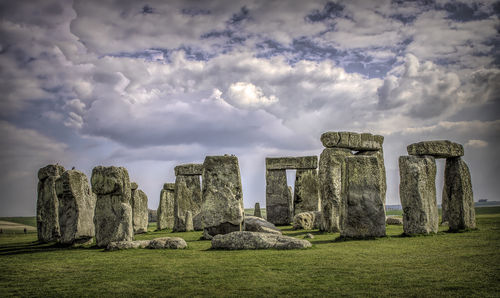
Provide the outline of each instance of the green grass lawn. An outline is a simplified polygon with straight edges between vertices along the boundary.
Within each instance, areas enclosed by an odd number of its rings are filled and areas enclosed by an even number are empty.
[[[36,227],[36,217],[0,217],[0,220],[12,222],[25,225]]]
[[[188,248],[184,250],[155,250],[143,249],[108,252],[94,248],[62,248],[51,244],[40,245],[35,243],[36,234],[0,235],[0,297],[11,296],[236,296],[244,297],[253,296],[425,296],[498,297],[500,292],[500,208],[476,208],[478,230],[464,233],[446,233],[444,226],[436,236],[401,237],[402,226],[387,226],[388,237],[362,241],[335,241],[339,234],[320,233],[316,230],[308,231],[295,231],[288,227],[281,227],[285,235],[301,238],[309,231],[315,235],[311,249],[289,251],[269,250],[245,251],[210,251],[210,241],[200,241],[201,232],[173,233],[166,231],[154,232],[155,224],[150,225],[148,234],[137,235],[135,239],[147,239],[166,236],[180,236],[188,242]]]

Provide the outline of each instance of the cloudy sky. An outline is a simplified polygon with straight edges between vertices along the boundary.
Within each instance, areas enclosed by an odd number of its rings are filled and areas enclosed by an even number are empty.
[[[322,150],[320,135],[326,131],[350,131],[383,134],[388,183],[387,204],[399,204],[397,156],[406,154],[406,145],[422,140],[447,139],[464,144],[466,161],[471,169],[475,199],[499,200],[500,86],[500,1],[413,1],[138,1],[45,1],[0,1],[0,166],[0,216],[35,215],[37,172],[40,167],[57,162],[70,169],[74,166],[89,175],[95,165],[127,166],[130,175],[148,195],[150,208],[157,209],[162,183],[174,181],[174,165],[203,161],[206,155],[236,154],[239,158],[246,208],[258,202],[265,206],[265,156],[319,155]],[[439,161],[438,176],[442,176],[444,163]]]

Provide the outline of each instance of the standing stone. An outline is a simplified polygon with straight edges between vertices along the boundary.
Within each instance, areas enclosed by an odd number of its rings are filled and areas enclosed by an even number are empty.
[[[437,208],[435,180],[436,176],[436,165],[434,157],[430,156],[399,156],[400,185],[400,197],[403,210],[403,228],[405,234],[421,234],[438,233],[439,217]]]
[[[59,176],[63,174],[65,170],[63,166],[57,165],[48,165],[45,167],[39,169],[38,174],[38,179],[39,179],[37,192],[37,228],[38,240],[41,242],[49,242],[58,240],[60,236],[59,217],[59,202],[55,187],[55,183]]]
[[[186,231],[186,226],[185,219],[187,211],[191,211],[193,215],[198,215],[201,211],[202,195],[201,190],[200,177],[197,175],[176,175],[175,189],[174,210],[174,226],[173,231],[180,232]]]
[[[345,211],[341,212],[342,229],[341,233],[341,237],[354,238],[381,237],[386,235],[385,224],[385,206],[381,191],[382,180],[380,166],[378,159],[372,156],[355,156],[346,158],[346,181],[347,185],[345,205]]]
[[[268,221],[276,225],[287,225],[292,222],[293,218],[292,216],[293,210],[292,197],[287,183],[286,170],[266,170],[266,201],[267,221]]]
[[[470,173],[467,164],[459,157],[454,158],[447,158],[445,168],[445,179],[443,193],[443,200],[445,200],[447,205],[447,217],[450,231],[455,231],[467,229],[476,229],[475,214],[472,187]]]
[[[108,167],[98,166],[93,169],[91,178],[92,190],[97,196],[94,219],[96,243],[98,247],[106,247],[110,242],[121,241],[132,241],[133,235],[133,226],[131,202],[131,189],[128,171],[122,167]]]
[[[254,211],[254,215],[255,217],[259,217],[262,218],[260,207],[260,205],[257,201],[257,203],[255,203]]]
[[[186,232],[194,231],[193,217],[191,211],[187,211],[186,213],[185,220],[185,228]]]
[[[287,189],[288,187],[288,192],[287,196],[289,209],[290,218],[290,222],[288,224],[292,222],[293,222],[294,207],[293,202],[293,198],[294,198],[293,194],[293,190],[292,186],[289,186],[288,184]]]
[[[157,229],[160,230],[169,229],[173,229],[174,225],[174,205],[175,187],[175,183],[165,183],[162,190],[160,194],[160,200],[158,210],[158,214]]]
[[[339,219],[343,204],[342,200],[345,195],[344,193],[346,188],[345,181],[345,157],[353,155],[349,149],[335,148],[325,148],[320,156],[319,167],[320,195],[321,201],[321,221],[320,230],[327,232],[340,232],[340,226]]]
[[[243,197],[240,172],[238,160],[236,156],[223,155],[225,156],[207,156],[204,161],[203,180],[203,198],[202,215],[204,230],[204,234],[208,236],[213,236],[242,230],[244,218]]]
[[[355,155],[366,156],[373,156],[377,158],[377,161],[379,165],[380,173],[380,177],[382,178],[380,188],[381,195],[383,199],[385,205],[386,195],[387,184],[386,181],[386,174],[384,158],[383,149],[382,147],[380,150],[374,151],[360,151]],[[382,139],[380,142],[383,142],[383,136]]]
[[[311,211],[319,211],[321,206],[319,190],[318,173],[316,169],[298,169],[296,172],[295,188],[294,195],[294,215],[304,212]]]
[[[91,192],[90,186],[86,175],[80,171],[72,170],[68,170],[62,174],[56,182],[56,189],[59,201],[59,223],[61,236],[59,240],[60,243],[69,245],[76,244],[85,244],[91,242],[95,234],[95,230],[93,221],[96,202],[96,198],[95,194]]]
[[[148,226],[148,211],[147,207],[148,201],[147,195],[141,190],[137,188],[137,185],[134,181],[135,189],[131,187],[132,205],[132,211],[134,231],[135,234],[146,233]]]

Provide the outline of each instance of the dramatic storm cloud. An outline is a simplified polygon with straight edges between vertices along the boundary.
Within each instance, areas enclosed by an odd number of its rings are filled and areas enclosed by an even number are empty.
[[[464,144],[466,161],[471,169],[475,199],[497,200],[500,187],[496,180],[500,165],[496,152],[500,144],[500,2],[495,1],[182,1],[5,1],[0,4],[0,138],[1,188],[0,215],[33,215],[35,211],[37,170],[50,162],[84,171],[89,176],[95,165],[127,166],[130,175],[148,195],[150,209],[157,209],[162,183],[174,181],[174,165],[203,161],[206,155],[234,154],[238,156],[242,175],[245,207],[251,207],[256,201],[265,206],[265,157],[317,155],[323,150],[319,137],[323,132],[345,130],[385,135],[384,149],[388,182],[387,204],[399,204],[397,157],[406,154],[406,145],[422,140],[447,139]]]

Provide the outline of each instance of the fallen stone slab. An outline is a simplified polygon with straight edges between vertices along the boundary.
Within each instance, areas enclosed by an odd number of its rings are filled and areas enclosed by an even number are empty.
[[[111,251],[127,249],[132,249],[145,248],[149,245],[151,240],[137,240],[135,241],[121,241],[111,242],[107,245],[106,250]]]
[[[385,137],[378,135],[373,135],[369,133],[343,132],[326,132],[321,135],[321,141],[324,147],[329,148],[344,148],[356,151],[376,151],[381,149]]]
[[[203,164],[182,164],[184,165],[179,165],[174,168],[174,171],[176,176],[181,175],[191,176],[192,175],[202,175],[203,171]]]
[[[269,233],[282,234],[281,230],[279,229],[273,224],[259,217],[251,216],[245,216],[244,223],[245,228],[244,230],[246,231],[259,232]]]
[[[266,158],[266,170],[276,170],[297,169],[316,169],[318,165],[318,156],[305,156],[303,157],[286,157]]]
[[[187,244],[184,239],[177,237],[160,237],[162,238],[157,238],[150,240],[123,241],[111,242],[107,245],[106,250],[110,251],[128,249],[148,248],[149,249],[183,249],[187,247]]]
[[[452,142],[448,140],[438,140],[434,141],[425,141],[412,144],[407,146],[407,151],[409,155],[417,155],[419,156],[424,155],[428,155],[433,156],[436,158],[444,158],[459,157],[464,155],[464,150],[462,145],[457,143]]]
[[[403,225],[403,219],[398,217],[394,217],[388,216],[390,217],[386,217],[386,224],[389,225]]]
[[[211,248],[214,249],[242,250],[247,249],[282,249],[286,250],[291,249],[300,249],[307,248],[312,246],[310,242],[306,240],[275,234],[244,231],[239,231],[226,234],[215,235],[211,241]]]
[[[321,212],[319,211],[310,211],[308,212],[303,212],[298,214],[294,216],[293,223],[293,228],[296,229],[319,229],[321,224]]]

